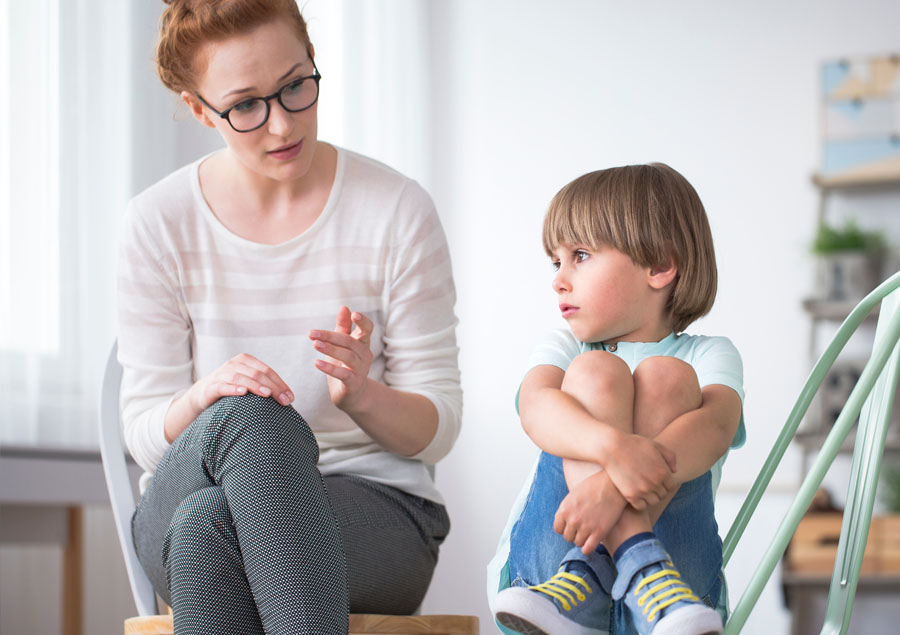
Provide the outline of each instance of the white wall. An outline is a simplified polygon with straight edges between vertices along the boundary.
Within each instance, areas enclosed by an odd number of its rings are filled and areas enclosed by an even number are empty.
[[[624,3],[564,0],[559,2],[458,0],[431,4],[434,146],[431,188],[449,236],[459,297],[461,364],[465,394],[464,428],[456,449],[438,468],[438,482],[447,497],[454,524],[424,609],[478,613],[485,633],[494,632],[485,601],[484,569],[535,451],[519,427],[512,402],[531,346],[542,331],[560,324],[550,286],[550,268],[540,246],[541,219],[551,197],[564,183],[589,170],[635,162],[666,161],[693,182],[706,206],[716,242],[720,280],[716,308],[690,331],[730,336],[742,352],[745,365],[747,445],[729,457],[720,494],[723,534],[789,411],[810,367],[806,356],[809,324],[799,302],[811,290],[812,274],[808,253],[818,200],[809,180],[819,161],[818,122],[819,63],[836,57],[897,51],[900,4],[886,0],[726,3],[692,1]],[[787,502],[773,494],[759,514],[728,571],[734,599],[752,571],[752,554],[765,547]],[[747,631],[787,632],[778,589],[771,587]],[[799,477],[796,457],[775,476],[775,489],[790,490]]]

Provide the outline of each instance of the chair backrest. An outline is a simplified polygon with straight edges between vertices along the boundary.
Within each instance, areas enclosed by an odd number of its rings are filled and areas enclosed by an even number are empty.
[[[863,299],[844,321],[813,369],[775,444],[723,543],[723,560],[727,563],[822,381],[852,334],[875,308],[880,307],[872,352],[857,383],[832,428],[767,550],[725,627],[725,634],[739,633],[829,469],[858,418],[847,497],[837,555],[831,581],[822,633],[847,633],[870,524],[885,442],[900,370],[900,271],[889,278]]]
[[[103,466],[118,536],[138,613],[142,616],[157,614],[154,590],[139,561],[132,540],[131,521],[135,508],[135,501],[128,473],[122,440],[119,410],[119,397],[122,369],[117,359],[117,345],[114,341],[107,361],[100,396],[99,438]]]

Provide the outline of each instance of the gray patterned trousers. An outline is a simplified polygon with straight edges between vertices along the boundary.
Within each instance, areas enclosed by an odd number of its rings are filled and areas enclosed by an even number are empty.
[[[318,448],[311,430],[296,410],[254,395],[221,398],[188,427],[166,452],[136,510],[131,527],[139,559],[160,596],[173,607],[176,634],[249,633],[330,635],[347,633],[349,612],[408,614],[414,611],[424,596],[437,561],[439,546],[450,529],[445,507],[359,477],[343,475],[322,477],[317,468]]]

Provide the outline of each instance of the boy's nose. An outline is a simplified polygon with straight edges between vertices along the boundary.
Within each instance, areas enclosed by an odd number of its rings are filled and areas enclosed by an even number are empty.
[[[551,285],[553,289],[557,294],[565,290],[569,290],[569,285],[563,274],[561,270],[554,276]]]

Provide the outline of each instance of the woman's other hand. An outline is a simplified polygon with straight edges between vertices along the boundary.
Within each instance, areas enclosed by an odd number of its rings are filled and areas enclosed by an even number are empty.
[[[335,329],[331,331],[321,330],[311,330],[309,335],[315,349],[327,356],[327,360],[320,359],[315,362],[316,367],[327,375],[329,392],[333,403],[339,408],[349,413],[364,409],[365,400],[368,383],[368,374],[373,358],[369,345],[374,325],[371,320],[359,312],[351,312],[348,307],[342,306],[338,311]]]
[[[226,362],[213,372],[195,382],[189,390],[173,402],[167,414],[165,424],[165,437],[171,443],[205,410],[222,397],[243,395],[249,392],[264,397],[271,397],[286,407],[294,400],[294,395],[282,378],[270,367],[253,356],[242,352]]]

